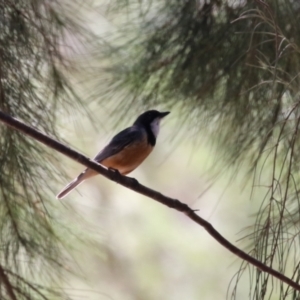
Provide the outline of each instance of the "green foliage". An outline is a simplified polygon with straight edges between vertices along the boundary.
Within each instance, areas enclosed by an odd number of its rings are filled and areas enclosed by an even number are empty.
[[[53,198],[51,183],[60,174],[59,157],[41,145],[10,128],[1,125],[0,146],[1,151],[0,170],[0,299],[53,299],[54,295],[58,297],[63,296],[61,290],[57,291],[54,287],[59,283],[60,276],[64,269],[64,257],[62,247],[62,228],[59,232],[55,229],[53,217],[55,210],[51,203],[49,195]],[[2,1],[0,5],[0,110],[21,120],[52,136],[58,136],[56,128],[58,116],[63,115],[70,104],[83,108],[77,98],[66,75],[69,67],[67,58],[63,54],[67,46],[64,42],[66,36],[74,35],[88,37],[88,33],[75,22],[71,10],[77,3],[67,4],[56,2],[30,0],[22,1],[15,0],[11,1]]]
[[[136,115],[136,107],[140,110],[160,104],[180,108],[181,122],[186,119],[196,130],[205,128],[229,163],[238,167],[240,163],[249,162],[253,177],[253,198],[260,200],[261,205],[251,230],[244,240],[250,253],[262,261],[299,281],[298,235],[299,229],[299,178],[298,174],[300,157],[299,140],[299,76],[300,54],[299,26],[300,8],[297,0],[248,1],[212,0],[208,1],[176,0],[136,1],[118,1],[111,13],[120,34],[114,41],[109,35],[99,51],[108,46],[108,56],[101,56],[101,82],[92,69],[88,75],[97,81],[98,89],[89,92],[104,99],[102,108],[114,106],[122,117],[129,111]],[[84,7],[83,3],[36,0],[4,1],[0,4],[0,109],[53,136],[58,136],[57,121],[68,112],[83,111],[84,107],[74,92],[69,70],[74,70],[72,59],[77,60],[77,50],[63,43],[72,40],[72,46],[84,47],[91,42],[89,33],[80,26],[81,14]],[[5,126],[1,126],[0,189],[0,299],[59,299],[66,297],[59,288],[66,261],[61,247],[67,242],[65,231],[57,230],[57,211],[47,195],[53,197],[51,180],[59,175],[60,162],[52,152]],[[232,298],[236,296],[240,286],[239,281],[245,270],[250,273],[249,299],[267,299],[273,295],[273,281],[266,275],[243,264],[231,286]],[[298,299],[300,294],[279,283],[278,293],[281,299]],[[107,103],[112,98],[113,105]]]
[[[299,166],[300,156],[299,121],[299,103],[300,29],[298,25],[300,14],[299,1],[282,0],[262,1],[192,1],[161,1],[147,2],[123,1],[121,6],[116,5],[116,12],[124,11],[124,6],[130,18],[124,21],[127,27],[129,38],[110,56],[115,62],[114,67],[110,69],[113,79],[121,89],[129,90],[131,95],[120,102],[122,107],[163,104],[170,107],[178,106],[183,120],[187,119],[193,127],[206,130],[226,157],[229,164],[239,167],[240,163],[249,163],[253,180],[253,195],[262,200],[252,232],[247,237],[251,254],[267,264],[287,274],[293,274],[293,279],[298,281],[299,267],[298,249],[300,245],[297,238],[299,219]],[[249,298],[267,299],[273,294],[272,281],[267,275],[250,268],[251,280]],[[299,294],[280,284],[280,299],[299,299]],[[237,276],[237,284],[244,271],[249,269],[243,266]],[[234,285],[232,296],[234,299],[238,285]],[[123,23],[122,35],[127,31]]]
[[[227,132],[231,136],[221,133],[223,143],[230,147],[234,158],[246,152],[257,141],[256,147],[262,146],[280,117],[290,106],[292,102],[291,97],[297,95],[299,55],[297,45],[292,38],[299,35],[299,28],[293,24],[299,13],[292,8],[294,4],[289,1],[273,1],[277,15],[273,16],[272,8],[256,5],[252,2],[246,3],[239,1],[157,1],[147,14],[142,14],[143,2],[139,11],[140,15],[137,34],[121,47],[122,51],[116,53],[122,57],[117,62],[113,71],[116,79],[133,92],[133,97],[139,105],[138,96],[148,107],[161,101],[171,106],[178,102],[182,107],[182,114],[190,113],[191,109],[202,114],[196,119],[197,123],[211,124],[212,131],[217,132],[225,126],[236,130]],[[135,1],[128,1],[129,9],[136,6]]]

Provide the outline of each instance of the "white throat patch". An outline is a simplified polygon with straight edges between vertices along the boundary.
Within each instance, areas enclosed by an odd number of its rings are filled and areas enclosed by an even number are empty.
[[[152,131],[155,137],[157,137],[158,134],[160,129],[160,123],[161,119],[159,118],[155,118],[157,119],[154,119],[150,125]]]

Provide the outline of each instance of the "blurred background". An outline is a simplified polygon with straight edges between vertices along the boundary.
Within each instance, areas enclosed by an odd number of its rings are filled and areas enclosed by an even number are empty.
[[[163,121],[155,149],[142,165],[130,175],[146,186],[186,203],[208,221],[228,240],[264,263],[296,281],[300,281],[299,244],[300,221],[300,141],[299,137],[300,111],[299,91],[300,41],[300,8],[298,0],[251,1],[241,0],[169,0],[137,1],[133,0],[95,1],[4,0],[0,5],[0,110],[18,119],[92,158],[104,147],[117,132],[131,125],[138,115],[149,109],[172,112]],[[81,165],[1,124],[0,132],[0,300],[118,299],[122,300],[237,299],[300,299],[299,292],[240,260],[221,246],[202,228],[191,221],[184,215],[99,176],[85,182],[60,202],[54,196],[84,169]]]

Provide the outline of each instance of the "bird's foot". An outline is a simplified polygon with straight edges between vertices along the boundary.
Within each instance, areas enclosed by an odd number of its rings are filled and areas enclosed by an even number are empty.
[[[120,181],[123,176],[119,171],[119,170],[109,167],[108,170],[115,172],[114,173],[114,178],[116,181]],[[126,176],[126,178],[130,179],[132,187],[135,187],[139,185],[139,184],[138,180],[132,177],[130,177]]]
[[[114,172],[114,178],[116,181],[120,181],[122,177],[122,176],[118,169],[112,168],[110,167],[107,169],[113,172]]]
[[[139,184],[138,180],[132,177],[126,177],[129,178],[131,181],[131,183],[133,187],[137,187]]]

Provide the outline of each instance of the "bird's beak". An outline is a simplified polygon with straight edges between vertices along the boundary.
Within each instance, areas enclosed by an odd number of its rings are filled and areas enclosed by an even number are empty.
[[[170,112],[160,112],[160,117],[161,119],[168,115]]]

